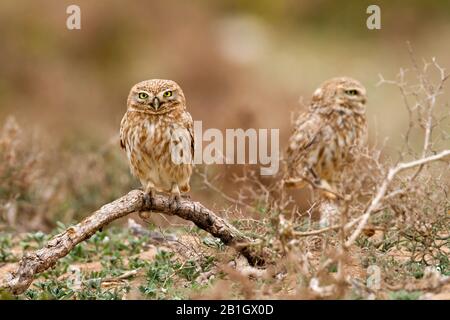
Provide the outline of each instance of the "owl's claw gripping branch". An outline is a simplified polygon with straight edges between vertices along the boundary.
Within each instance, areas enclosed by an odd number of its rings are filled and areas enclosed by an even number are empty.
[[[0,290],[5,289],[15,294],[20,294],[26,291],[33,281],[36,274],[40,273],[54,266],[59,259],[67,255],[76,245],[89,238],[99,230],[115,220],[134,212],[138,212],[146,210],[150,211],[176,215],[184,219],[192,221],[200,228],[220,239],[225,244],[234,248],[247,258],[251,265],[264,265],[264,259],[252,249],[252,240],[244,235],[224,219],[218,216],[198,202],[180,198],[176,213],[172,211],[173,207],[169,197],[161,195],[153,195],[151,202],[145,201],[145,193],[140,190],[133,190],[126,195],[102,207],[84,220],[52,238],[44,247],[34,252],[26,253],[21,260],[17,271],[12,274],[9,279],[0,279]]]
[[[147,207],[151,207],[152,205],[154,194],[154,192],[148,192],[144,193],[144,206]]]

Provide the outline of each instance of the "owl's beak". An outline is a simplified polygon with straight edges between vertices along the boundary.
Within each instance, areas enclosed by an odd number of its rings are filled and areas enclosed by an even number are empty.
[[[150,104],[156,111],[159,108],[160,104],[160,102],[158,98],[156,97],[155,97]]]

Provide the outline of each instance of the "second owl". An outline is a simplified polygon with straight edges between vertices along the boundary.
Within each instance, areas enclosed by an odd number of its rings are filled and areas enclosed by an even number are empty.
[[[340,181],[343,168],[349,166],[354,159],[353,155],[360,148],[366,145],[367,132],[366,109],[366,90],[359,81],[347,77],[332,78],[325,82],[315,91],[308,111],[300,116],[296,121],[294,131],[290,138],[287,153],[287,160],[288,170],[285,185],[289,187],[300,187],[309,181],[322,188],[336,192],[336,183]]]

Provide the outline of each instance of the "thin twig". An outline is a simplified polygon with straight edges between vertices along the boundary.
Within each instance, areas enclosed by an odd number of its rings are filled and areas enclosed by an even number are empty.
[[[423,165],[424,164],[443,159],[444,158],[450,155],[450,148],[449,150],[445,150],[435,155],[427,157],[413,161],[405,163],[400,163],[395,167],[390,169],[387,176],[379,188],[377,193],[371,202],[365,213],[361,216],[361,220],[356,229],[346,242],[345,245],[347,247],[351,246],[363,230],[367,222],[373,211],[377,209],[384,197],[387,191],[388,187],[396,175],[400,172],[404,170]]]

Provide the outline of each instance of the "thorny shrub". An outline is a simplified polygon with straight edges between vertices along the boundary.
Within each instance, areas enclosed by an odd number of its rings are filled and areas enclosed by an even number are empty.
[[[450,267],[449,263],[450,245],[450,201],[449,197],[450,161],[448,122],[450,111],[448,105],[441,98],[448,75],[434,59],[419,66],[411,52],[412,70],[401,69],[395,81],[386,80],[380,75],[379,85],[395,85],[399,90],[409,114],[409,125],[404,137],[405,142],[397,157],[390,156],[386,150],[386,142],[376,142],[355,154],[356,162],[346,168],[333,200],[324,200],[320,197],[312,197],[316,200],[305,210],[298,207],[296,198],[284,189],[281,182],[281,174],[270,183],[263,183],[255,170],[245,169],[243,175],[235,177],[235,182],[243,185],[235,199],[225,194],[227,200],[233,201],[247,212],[252,211],[254,219],[242,214],[237,222],[238,227],[258,239],[255,246],[265,253],[270,263],[263,276],[259,275],[265,281],[252,283],[238,280],[242,295],[250,298],[273,297],[322,298],[389,298],[389,290],[403,290],[420,293],[420,290],[436,290],[449,283]],[[322,216],[332,216],[325,225],[321,224]],[[317,194],[322,191],[311,185],[311,194]]]

